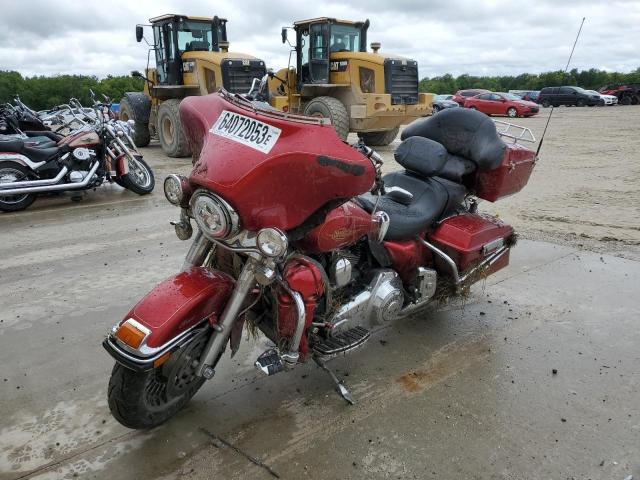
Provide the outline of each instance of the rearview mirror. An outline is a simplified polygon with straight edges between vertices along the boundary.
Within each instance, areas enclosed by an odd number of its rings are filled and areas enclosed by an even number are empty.
[[[287,40],[287,28],[285,27],[283,27],[281,31],[281,36],[283,45]]]
[[[136,28],[136,40],[138,43],[142,41],[143,37],[143,28],[141,25],[137,25]]]

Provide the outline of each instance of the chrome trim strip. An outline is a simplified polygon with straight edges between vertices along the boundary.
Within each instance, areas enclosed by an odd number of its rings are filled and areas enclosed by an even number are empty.
[[[8,153],[2,152],[4,153],[0,153],[0,160],[12,160],[22,164],[34,170],[35,170],[46,163],[45,161],[39,162],[34,162],[27,157],[21,154],[17,153]]]
[[[196,335],[202,332],[195,327],[201,326],[201,322],[200,322],[165,344],[159,347],[153,349],[153,353],[148,356],[141,357],[135,355],[128,350],[124,350],[123,346],[119,340],[111,335],[111,334],[107,336],[107,343],[125,358],[133,362],[140,364],[146,364],[154,361],[163,355],[169,350],[186,342]]]
[[[110,339],[114,339],[120,350],[125,350],[141,359],[147,359],[156,355],[164,353],[167,349],[171,348],[182,341],[186,337],[194,330],[201,326],[203,322],[207,320],[208,316],[204,318],[192,326],[164,344],[158,347],[150,347],[143,345],[137,350],[136,350],[120,341],[112,332],[108,337]]]

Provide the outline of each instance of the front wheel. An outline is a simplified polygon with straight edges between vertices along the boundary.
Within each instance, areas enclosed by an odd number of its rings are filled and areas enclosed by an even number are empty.
[[[584,107],[586,103],[584,99],[578,99],[576,103],[576,106],[579,107]]]
[[[350,124],[349,115],[346,108],[342,102],[335,98],[327,96],[323,96],[312,99],[304,108],[304,115],[330,119],[335,130],[341,140],[346,141],[349,132]]]
[[[117,363],[113,368],[108,388],[108,402],[111,413],[117,421],[126,427],[136,429],[148,429],[157,427],[171,418],[183,408],[203,384],[205,379],[196,375],[197,362],[208,340],[211,330],[199,335],[178,350],[162,365],[146,372],[133,371]]]
[[[128,159],[129,172],[118,179],[116,181],[119,185],[139,195],[145,195],[151,193],[155,186],[155,180],[152,170],[140,156],[133,156]]]
[[[549,108],[551,106],[551,102],[547,99],[544,99],[542,102],[542,106],[545,108]]]
[[[507,111],[507,113],[508,117],[512,118],[516,118],[518,116],[517,109],[513,107],[510,107]]]

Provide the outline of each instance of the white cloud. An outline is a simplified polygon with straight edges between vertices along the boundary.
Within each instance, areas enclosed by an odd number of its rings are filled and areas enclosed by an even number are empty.
[[[577,69],[601,68],[628,72],[640,66],[637,45],[640,34],[640,1],[567,0],[562,2],[547,0],[514,2],[507,0],[452,0],[446,3],[420,0],[354,0],[348,4],[335,2],[311,3],[289,0],[247,0],[210,2],[197,0],[186,3],[175,0],[134,1],[114,0],[108,2],[69,0],[63,1],[27,0],[22,2],[5,2],[0,20],[0,70],[16,70],[26,75],[49,75],[69,73],[98,75],[123,74],[146,66],[147,46],[135,43],[134,26],[160,14],[171,13],[227,17],[231,50],[249,53],[265,60],[269,66],[277,69],[287,65],[289,49],[280,42],[280,29],[296,20],[321,16],[364,20],[370,17],[369,41],[382,41],[382,52],[388,51],[419,60],[421,77],[447,73],[504,74],[532,73],[563,68],[582,17],[587,18],[572,64]]]

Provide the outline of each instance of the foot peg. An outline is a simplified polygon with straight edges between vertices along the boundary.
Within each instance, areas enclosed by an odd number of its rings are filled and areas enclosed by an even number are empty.
[[[254,365],[261,372],[267,375],[274,375],[284,370],[284,366],[281,358],[277,350],[273,349],[267,350],[259,356]]]
[[[352,396],[348,389],[344,386],[343,382],[339,379],[332,370],[328,368],[323,360],[317,356],[313,355],[313,359],[318,366],[326,372],[327,372],[334,382],[336,386],[336,390],[341,396],[341,397],[351,405],[355,405],[355,401]]]

